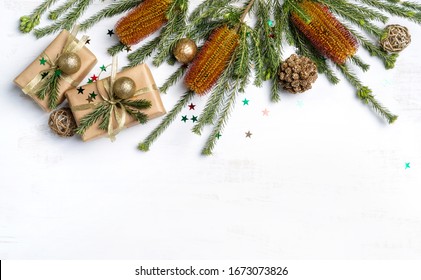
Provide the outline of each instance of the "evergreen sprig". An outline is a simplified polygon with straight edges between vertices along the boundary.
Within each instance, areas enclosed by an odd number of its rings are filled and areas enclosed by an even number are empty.
[[[54,4],[57,0],[46,0],[40,4],[29,16],[22,16],[20,19],[20,31],[26,33],[30,32],[36,26],[40,23],[40,18],[47,10],[50,6]]]
[[[48,97],[48,108],[50,109],[54,109],[56,108],[58,104],[57,103],[59,94],[58,92],[60,84],[60,81],[61,71],[52,69],[48,73],[42,80],[41,82],[41,86],[37,92],[36,95],[40,100],[43,100]]]
[[[45,36],[59,31],[63,29],[66,29],[70,30],[75,23],[81,16],[91,3],[94,0],[77,0],[79,1],[73,5],[75,6],[60,19],[56,21],[52,24],[46,27],[35,29],[34,33],[37,38],[40,38]]]
[[[112,106],[116,106],[115,110],[125,110],[126,112],[140,123],[143,124],[147,122],[148,118],[146,114],[140,111],[148,108],[152,105],[150,101],[141,99],[139,100],[133,100],[128,99],[124,100],[117,100],[117,105],[113,105],[108,102],[104,102],[97,104],[93,111],[86,115],[82,118],[78,127],[75,132],[78,134],[84,134],[88,128],[89,128],[95,123],[100,122],[98,127],[103,130],[108,130],[110,119],[114,117],[111,112]]]
[[[118,0],[104,8],[94,15],[89,18],[83,22],[82,22],[80,26],[81,30],[86,30],[105,18],[108,18],[125,12],[135,7],[140,4],[144,0]]]
[[[187,91],[179,100],[173,108],[164,118],[158,126],[149,134],[145,140],[138,145],[138,149],[142,151],[147,151],[150,149],[150,145],[162,134],[175,119],[181,111],[188,103],[193,97],[195,93],[191,91]]]

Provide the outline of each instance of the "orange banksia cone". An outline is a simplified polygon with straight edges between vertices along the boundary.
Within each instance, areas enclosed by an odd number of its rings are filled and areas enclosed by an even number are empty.
[[[146,37],[160,28],[163,24],[167,23],[166,12],[172,0],[146,0],[135,8],[127,15],[118,21],[115,28],[115,31],[121,43],[128,45],[134,45]]]
[[[291,13],[291,21],[304,35],[321,54],[339,64],[344,64],[347,58],[354,55],[356,52],[358,47],[358,43],[351,33],[336,19],[325,5],[306,0],[305,0],[298,4],[308,15],[312,19],[309,23],[307,22],[294,12]]]
[[[191,66],[185,78],[185,82],[188,88],[200,95],[202,95],[209,91],[226,68],[235,50],[239,43],[239,36],[235,30],[227,27],[229,26],[223,26],[213,31],[213,32],[196,57],[193,61]]]

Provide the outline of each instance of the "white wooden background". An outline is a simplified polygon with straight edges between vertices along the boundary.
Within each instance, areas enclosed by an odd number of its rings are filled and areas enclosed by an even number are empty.
[[[356,98],[354,90],[345,82],[333,87],[321,76],[310,92],[298,96],[283,94],[281,103],[270,104],[267,88],[250,87],[238,100],[230,121],[212,157],[204,157],[199,154],[206,138],[190,134],[191,122],[185,124],[178,119],[152,147],[149,153],[138,152],[135,147],[160,121],[155,120],[122,132],[114,144],[105,139],[84,143],[79,138],[61,139],[51,133],[47,125],[48,114],[44,113],[13,84],[13,79],[48,45],[54,35],[37,40],[31,35],[22,35],[17,29],[19,16],[30,13],[39,1],[31,0],[0,0],[1,68],[0,89],[0,259],[277,259],[404,259],[421,257],[421,121],[420,63],[421,27],[398,18],[390,21],[408,26],[413,36],[413,42],[400,56],[395,69],[386,71],[380,62],[361,50],[360,55],[373,66],[367,74],[359,73],[362,80],[372,88],[380,101],[401,116],[395,124],[388,126]],[[107,29],[112,29],[117,17],[101,22],[86,33],[92,37],[90,48],[98,57],[98,67],[111,61],[105,50],[117,40],[107,36]],[[184,89],[181,84],[162,97],[167,110],[171,109]],[[157,83],[162,84],[174,68],[164,66],[158,69],[152,67]],[[204,106],[206,99],[197,97],[195,115]],[[99,9],[102,4],[98,1],[87,15]],[[187,108],[181,113],[190,117],[194,113]],[[121,67],[127,62],[123,53],[120,58]],[[250,100],[249,106],[241,105],[244,98]],[[245,138],[245,132],[251,130],[252,138]],[[261,113],[265,108],[270,111],[267,117]],[[284,56],[294,52],[289,48]],[[192,1],[192,8],[199,1]]]

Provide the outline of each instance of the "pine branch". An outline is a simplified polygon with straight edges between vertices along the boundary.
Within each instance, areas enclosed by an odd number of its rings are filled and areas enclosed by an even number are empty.
[[[70,9],[78,0],[67,0],[58,7],[50,12],[48,16],[49,19],[51,20],[55,20],[60,17],[61,17],[62,14]]]
[[[102,104],[97,107],[90,113],[81,119],[80,123],[76,131],[77,134],[84,134],[89,127],[90,127],[99,120],[103,119],[102,123],[99,125],[103,128],[100,128],[105,130],[108,128],[108,124],[110,116],[109,111],[112,107],[107,104]],[[106,127],[105,125],[106,122]]]
[[[162,121],[147,137],[143,142],[139,143],[138,148],[139,150],[144,151],[148,151],[150,147],[150,146],[166,129],[175,119],[180,112],[195,95],[195,93],[191,91],[187,91],[179,100],[177,103],[170,112],[166,115]]]
[[[149,108],[153,105],[152,104],[149,100],[141,99],[134,100],[126,99],[127,100],[122,100],[120,101],[122,105],[126,107],[130,107],[137,110],[144,110]]]
[[[111,47],[107,49],[107,51],[109,55],[113,56],[119,53],[120,52],[122,52],[127,46],[123,44],[120,42],[118,42],[118,43]]]
[[[126,108],[126,112],[135,119],[141,124],[145,124],[148,120],[148,116],[145,113],[137,111],[138,110],[133,110],[129,108]]]
[[[235,78],[240,80],[240,86],[239,91],[244,92],[247,85],[249,81],[249,77],[251,73],[251,59],[249,55],[250,52],[247,37],[247,27],[243,24],[242,24],[239,31],[240,35],[240,42],[237,48],[238,50],[236,58],[234,62],[234,72]]]
[[[48,93],[48,107],[51,109],[55,109],[57,106],[59,85],[60,85],[60,78],[61,72],[55,72],[57,73],[53,74],[51,78],[50,89]],[[58,71],[60,70],[55,70]]]
[[[111,118],[110,114],[111,114],[112,107],[108,105],[104,105],[108,107],[106,109],[105,107],[103,114],[102,112],[101,118],[100,116],[101,121],[98,127],[98,128],[102,130],[107,131],[109,127],[110,118]]]
[[[35,30],[34,33],[37,38],[40,38],[45,36],[56,32],[62,29],[66,29],[70,30],[74,24],[81,16],[85,10],[86,10],[93,0],[77,0],[79,1],[72,10],[71,10],[59,20],[52,24],[46,27],[38,29]]]
[[[82,23],[81,22],[80,29],[82,30],[86,30],[105,18],[108,18],[125,12],[139,5],[144,0],[119,0],[109,5],[97,13],[86,20]]]
[[[140,48],[128,55],[129,63],[127,67],[124,68],[128,68],[136,66],[144,62],[153,52],[156,48],[161,39],[160,35],[144,45]]]
[[[160,88],[160,92],[165,93],[167,93],[168,89],[173,85],[179,80],[182,78],[185,73],[187,69],[187,66],[185,65],[181,65],[166,81]]]
[[[362,59],[356,55],[350,57],[351,62],[352,62],[357,66],[359,67],[365,72],[369,70],[370,65],[369,65],[362,61]]]
[[[30,32],[32,29],[40,23],[40,18],[46,11],[50,6],[54,4],[57,0],[46,0],[40,4],[29,16],[22,16],[20,19],[20,31],[26,33]]]
[[[363,3],[384,11],[392,15],[393,15],[408,19],[417,23],[421,23],[421,14],[420,12],[416,12],[410,9],[398,5],[385,2],[376,0],[359,0]]]
[[[369,104],[377,113],[387,120],[390,124],[394,122],[397,118],[397,116],[393,114],[386,108],[381,105],[374,97],[371,93],[372,93],[371,89],[363,85],[354,73],[345,65],[337,65],[339,70],[342,72],[345,77],[357,90],[357,95],[365,104]]]
[[[212,131],[206,142],[204,147],[202,150],[202,155],[211,155],[218,139],[220,139],[216,136],[221,134],[227,122],[232,109],[235,103],[238,92],[238,88],[239,84],[237,80],[236,84],[231,87],[227,89],[228,98],[224,101],[224,105],[221,112],[219,114],[217,122]]]

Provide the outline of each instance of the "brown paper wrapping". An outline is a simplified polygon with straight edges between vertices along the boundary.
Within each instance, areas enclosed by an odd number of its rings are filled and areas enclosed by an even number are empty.
[[[150,70],[146,64],[142,64],[116,74],[116,80],[120,77],[128,77],[132,78],[136,85],[136,91],[139,91],[139,94],[131,98],[131,100],[145,99],[150,101],[152,105],[151,107],[142,111],[151,119],[164,115],[166,112],[160,97],[160,93],[156,85]],[[105,79],[103,79],[96,82],[82,86],[83,90],[83,94],[80,94],[76,88],[68,90],[65,94],[76,121],[77,125],[79,125],[82,118],[94,110],[93,109],[79,110],[75,107],[82,105],[89,104],[88,98],[93,91],[97,95],[91,104],[103,101],[102,95],[107,96],[103,83]],[[81,135],[83,141],[88,141],[105,135],[108,133],[98,127],[100,122],[97,122],[87,129],[83,135]],[[130,127],[139,123],[133,118],[128,114],[126,117],[125,127]]]
[[[82,80],[93,68],[97,61],[95,55],[85,46],[77,52],[81,60],[81,67],[79,71],[69,76],[78,85]],[[41,72],[51,67],[47,64],[41,66],[39,60],[42,56],[38,56],[14,81],[22,90],[33,78]],[[57,55],[59,55],[63,49],[67,41],[69,35],[69,31],[63,30],[50,44],[44,51],[52,60],[56,59]],[[73,86],[62,79],[60,79],[59,94],[57,105],[63,102],[65,98],[64,93]],[[35,95],[27,94],[35,101],[46,111],[49,112],[52,110],[48,107],[48,96],[42,100],[38,99]]]

